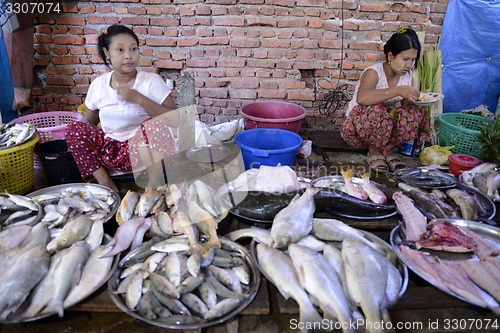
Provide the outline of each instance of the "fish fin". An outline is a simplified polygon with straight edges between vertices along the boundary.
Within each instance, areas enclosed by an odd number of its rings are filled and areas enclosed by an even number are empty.
[[[368,179],[369,181],[370,177],[370,173],[368,172],[361,175],[362,180],[363,179]]]

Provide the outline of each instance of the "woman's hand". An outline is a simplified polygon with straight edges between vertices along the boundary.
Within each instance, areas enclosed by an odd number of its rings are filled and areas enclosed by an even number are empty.
[[[139,99],[144,96],[143,95],[135,90],[130,88],[131,87],[119,87],[117,90],[118,95],[124,100],[128,102],[139,104],[140,104]]]
[[[419,90],[412,86],[399,86],[399,95],[405,100],[407,100],[413,103],[417,100],[420,94]]]

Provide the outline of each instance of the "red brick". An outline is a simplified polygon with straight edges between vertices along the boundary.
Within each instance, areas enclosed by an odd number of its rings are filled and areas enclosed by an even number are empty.
[[[240,68],[244,66],[245,66],[245,60],[243,59],[218,59],[217,62],[217,66],[220,67],[235,67]]]
[[[208,80],[206,81],[205,82],[205,87],[210,88],[215,88],[228,87],[229,85],[229,81],[224,81]]]
[[[272,99],[285,99],[287,96],[287,92],[285,91],[273,90],[275,89],[269,90],[264,90],[260,89],[257,94],[259,98]]]
[[[154,62],[154,64],[156,68],[175,69],[182,69],[183,67],[183,63],[179,61],[160,60],[158,60]]]
[[[236,89],[255,89],[259,87],[259,82],[246,79],[247,80],[234,80],[230,82],[230,87]]]
[[[197,45],[199,41],[198,38],[183,38],[177,40],[177,46],[182,47],[186,47],[193,46]]]
[[[236,89],[234,90],[230,90],[229,92],[229,96],[230,98],[249,99],[254,99],[257,97],[257,93],[255,90],[247,89]]]
[[[217,26],[244,26],[244,19],[243,17],[239,17],[225,16],[219,17],[215,16],[217,17],[213,17],[213,24]]]
[[[172,47],[176,45],[176,41],[172,39],[167,38],[163,38],[159,37],[161,38],[148,38],[146,41],[146,45],[151,46],[157,46]]]
[[[200,97],[222,98],[227,98],[228,96],[228,92],[220,89],[202,89],[204,90],[200,90]]]
[[[201,38],[199,41],[201,45],[228,45],[229,43],[229,38],[225,37],[214,37],[210,38]]]
[[[313,101],[315,100],[315,96],[314,92],[310,91],[291,91],[287,93],[287,99],[291,100],[308,101]]]
[[[189,67],[194,67],[192,68],[200,67],[204,68],[209,67],[215,67],[215,61],[213,60],[195,59],[189,59],[186,61],[186,65]]]
[[[306,87],[306,83],[302,81],[298,82],[292,82],[289,81],[285,82],[281,82],[279,85],[279,89],[287,90],[298,89],[305,89]]]
[[[359,7],[360,12],[389,12],[390,10],[391,9],[389,4],[373,4],[361,3]]]

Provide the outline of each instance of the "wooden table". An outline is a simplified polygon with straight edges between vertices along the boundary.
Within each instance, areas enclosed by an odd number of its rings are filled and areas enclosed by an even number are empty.
[[[497,332],[500,328],[500,316],[494,315],[491,311],[468,304],[440,291],[426,282],[410,271],[408,288],[400,300],[389,310],[393,325],[402,325],[407,329],[398,329],[397,332]],[[60,319],[54,316],[29,323],[0,325],[0,332],[24,333],[29,332],[135,332],[166,332],[167,330],[147,324],[124,313],[113,303],[105,285],[91,296],[82,302],[66,310],[64,318]],[[263,278],[259,291],[251,304],[238,316],[227,323],[200,330],[198,332],[216,333],[261,332],[269,333],[278,332],[297,332],[296,328],[299,310],[297,303],[293,299],[285,300],[271,283]],[[383,239],[388,240],[389,233],[388,224],[394,225],[397,221],[393,218],[378,222],[350,221],[355,225],[361,225]],[[475,330],[479,325],[483,325],[483,330]],[[466,328],[461,329],[460,324]]]

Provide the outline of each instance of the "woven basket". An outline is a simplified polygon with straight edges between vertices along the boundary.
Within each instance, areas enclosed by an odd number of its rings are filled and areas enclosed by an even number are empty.
[[[32,139],[22,144],[11,148],[0,150],[0,191],[5,191],[12,194],[25,194],[33,187],[34,181],[34,146],[39,140],[38,136],[35,135]]]
[[[62,111],[55,111],[51,112],[41,112],[28,115],[13,119],[10,123],[31,123],[36,128],[40,143],[42,143],[54,140],[65,139],[65,132],[69,123],[76,121],[81,121],[83,117],[81,113]],[[35,153],[34,164],[35,169],[42,169],[42,166],[38,158]]]
[[[480,125],[485,124],[492,125],[493,121],[490,119],[480,116],[463,113],[446,113],[439,116],[438,120],[440,124],[440,132],[439,137],[441,146],[455,146],[452,150],[453,153],[458,154],[467,154],[484,160],[486,156],[480,153],[480,142],[477,137],[480,133]]]

